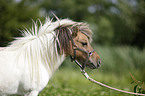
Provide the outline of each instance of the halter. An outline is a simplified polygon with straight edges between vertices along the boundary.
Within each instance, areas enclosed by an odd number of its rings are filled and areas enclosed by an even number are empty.
[[[70,57],[72,62],[75,61],[75,63],[82,69],[80,70],[84,70],[86,66],[86,64],[87,64],[90,57],[92,55],[95,50],[93,50],[89,52],[77,47],[77,44],[76,46],[72,37],[71,39],[73,48],[74,54],[73,58],[70,54]],[[76,59],[76,50],[82,51],[83,52],[87,54],[86,61],[81,65]],[[82,33],[83,33],[83,32],[82,31]],[[85,35],[86,35],[86,34],[85,33]]]
[[[96,84],[98,84],[104,87],[107,87],[108,88],[116,91],[125,93],[135,95],[144,95],[145,96],[145,94],[139,93],[130,92],[118,89],[104,84],[95,80],[90,77],[89,76],[85,71],[86,70],[84,70],[88,61],[90,56],[92,55],[95,50],[93,50],[89,52],[77,47],[74,42],[73,39],[71,39],[73,47],[74,53],[74,57],[70,56],[71,60],[74,61],[75,61],[75,62],[81,69],[81,73],[90,81]],[[75,59],[76,55],[76,50],[82,51],[83,52],[87,54],[86,60],[85,63],[82,64],[82,65]]]

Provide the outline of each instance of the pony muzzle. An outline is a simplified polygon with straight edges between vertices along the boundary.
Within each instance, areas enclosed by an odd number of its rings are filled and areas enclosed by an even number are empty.
[[[88,67],[91,69],[98,69],[101,65],[101,61],[99,57],[97,60],[93,60],[93,58],[90,58],[86,65]]]

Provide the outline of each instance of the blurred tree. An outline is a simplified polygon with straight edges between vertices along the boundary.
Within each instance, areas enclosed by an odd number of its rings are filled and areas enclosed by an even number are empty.
[[[130,45],[137,46],[141,48],[143,48],[145,44],[145,31],[144,33],[145,27],[145,0],[40,0],[1,0],[0,3],[0,39],[1,46],[6,44],[2,41],[6,42],[11,40],[10,37],[19,35],[17,30],[23,25],[25,26],[28,24],[30,24],[31,18],[34,19],[38,17],[43,17],[47,16],[54,17],[51,12],[51,11],[56,14],[59,18],[68,18],[72,19],[76,21],[81,21],[89,23],[94,33],[93,38],[94,42],[92,43],[98,43],[102,45]]]
[[[138,6],[136,9],[134,9],[133,15],[132,15],[134,19],[135,23],[135,28],[134,33],[135,31],[135,36],[133,40],[132,41],[132,45],[136,45],[140,47],[141,48],[145,47],[145,0],[139,0],[137,1],[138,3],[137,7]]]
[[[145,45],[145,32],[142,30],[145,30],[145,23],[142,21],[145,21],[145,1],[143,0],[142,1],[136,0],[131,0],[133,1],[127,0],[117,0],[119,1],[117,6],[115,7],[119,9],[120,13],[114,16],[115,15],[110,15],[112,23],[114,27],[115,32],[114,39],[115,43],[114,41],[115,46],[116,44],[123,45],[134,45],[140,47],[138,48],[143,48]]]
[[[93,39],[94,39],[94,43],[97,43],[105,45],[134,45],[140,47],[144,47],[145,41],[144,37],[145,33],[143,30],[144,30],[145,26],[144,22],[143,22],[145,18],[145,7],[144,0],[140,1],[136,0],[129,1],[131,0],[88,0],[48,0],[44,0],[44,2],[42,2],[41,7],[45,10],[45,14],[49,14],[50,16],[50,11],[52,11],[59,17],[65,18],[68,17],[74,20],[79,21],[84,21],[89,23],[94,32]]]
[[[31,22],[31,18],[35,19],[38,18],[39,14],[38,7],[36,6],[32,6],[32,3],[30,7],[28,4],[27,6],[26,1],[28,2],[28,0],[19,0],[21,2],[18,2],[18,0],[4,0],[0,0],[0,46],[6,46],[8,42],[12,40],[12,37],[20,36],[19,32],[20,28],[24,28],[25,25],[27,27],[28,24],[32,24],[29,22]]]
[[[113,27],[110,21],[111,20],[109,20],[106,18],[102,17],[99,19],[98,26],[99,29],[97,33],[98,37],[97,42],[105,45],[112,45],[112,41],[114,40],[112,40],[114,36],[114,32]]]

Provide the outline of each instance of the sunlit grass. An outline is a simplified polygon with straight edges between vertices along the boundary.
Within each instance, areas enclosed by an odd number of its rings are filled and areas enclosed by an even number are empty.
[[[93,70],[87,69],[87,71],[90,75],[90,76],[96,80],[116,88],[122,89],[128,91],[133,91],[134,86],[135,85],[131,84],[132,80],[130,73],[134,75],[138,80],[144,81],[145,79],[144,77],[145,73],[145,50],[140,50],[136,48],[128,47],[107,47],[97,46],[99,47],[95,47],[95,48],[97,52],[100,56],[102,61],[102,67],[97,70]],[[40,96],[133,96],[131,95],[114,91],[109,89],[95,84],[89,81],[81,74],[79,69],[74,63],[70,62],[70,61],[69,57],[63,64],[60,69],[55,74],[49,82],[47,86],[39,95]]]
[[[130,95],[114,91],[109,89],[95,84],[89,81],[81,74],[79,70],[76,70],[63,68],[56,72],[56,73],[50,81],[46,88],[38,95],[41,96],[128,96]],[[129,83],[131,82],[129,78],[131,78],[125,76],[119,77],[115,75],[108,73],[110,74],[105,74],[95,70],[92,72],[89,71],[88,73],[90,73],[90,76],[101,82],[102,82],[111,86],[113,86],[117,88],[129,91],[132,91],[131,87],[133,86]]]

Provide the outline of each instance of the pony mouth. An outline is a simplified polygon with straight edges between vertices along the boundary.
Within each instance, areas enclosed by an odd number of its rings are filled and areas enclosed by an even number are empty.
[[[100,66],[101,65],[88,61],[86,65],[86,67],[90,68],[91,69],[98,69]],[[78,59],[79,63],[81,63],[81,65],[84,64],[84,61],[82,64],[82,62],[83,61],[79,60]]]
[[[92,63],[87,63],[89,64],[85,65],[91,69],[98,69],[99,67],[100,66],[96,66]]]

